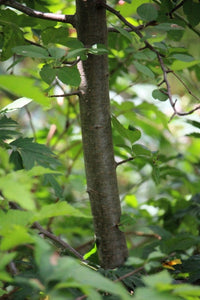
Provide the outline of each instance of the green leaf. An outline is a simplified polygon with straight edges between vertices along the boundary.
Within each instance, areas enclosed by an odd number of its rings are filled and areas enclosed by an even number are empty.
[[[66,55],[66,50],[61,48],[55,47],[51,46],[53,47],[49,47],[48,50],[49,53],[52,58],[59,59]]]
[[[25,169],[31,169],[35,164],[36,162],[39,166],[40,165],[48,167],[51,167],[58,164],[58,162],[53,152],[46,146],[42,144],[34,143],[32,138],[19,138],[9,144],[13,149],[14,151],[18,150],[18,151],[21,155],[23,163]]]
[[[96,44],[92,45],[92,47],[88,49],[88,53],[90,53],[96,55],[102,55],[108,53],[108,51],[105,45],[101,44]]]
[[[194,61],[194,58],[192,56],[185,54],[173,54],[172,57],[176,59],[181,61],[188,62]]]
[[[200,20],[200,16],[199,12],[200,10],[199,3],[197,3],[192,0],[186,1],[184,1],[183,8],[183,10],[187,17],[190,24],[194,27],[199,24]]]
[[[64,202],[58,202],[54,204],[47,205],[42,207],[40,211],[33,216],[32,222],[40,220],[57,216],[71,216],[81,218],[79,217],[87,218],[91,218],[87,215],[86,215],[79,210],[75,208],[69,204],[63,201]]]
[[[143,20],[148,21],[156,20],[158,16],[157,10],[153,4],[147,3],[145,3],[141,5],[137,8],[137,12],[138,14]]]
[[[158,166],[154,165],[153,164],[152,177],[156,184],[159,184],[160,182],[160,170]]]
[[[161,89],[157,89],[153,90],[152,95],[153,98],[158,100],[161,101],[165,101],[169,98],[168,95],[166,95],[167,90],[163,88],[159,88]]]
[[[154,73],[146,66],[136,61],[133,62],[135,63],[133,63],[136,69],[143,74],[148,77],[153,78],[155,77]]]
[[[0,117],[0,140],[4,140],[14,138],[12,137],[19,134],[18,132],[14,130],[18,125],[16,121],[15,121],[10,118],[8,118],[4,115],[1,119]]]
[[[0,112],[8,112],[17,110],[25,106],[31,102],[32,102],[32,99],[26,98],[27,97],[23,97],[21,98],[20,98],[14,101],[6,106],[2,109],[1,108]]]
[[[50,85],[54,80],[56,76],[57,72],[55,68],[54,70],[50,65],[44,65],[40,72],[40,75],[42,79],[43,80]]]
[[[200,129],[200,122],[193,120],[187,120],[187,124],[188,123],[194,126],[195,127]]]
[[[75,86],[79,86],[80,82],[81,82],[80,75],[78,71],[76,66],[72,66],[74,67],[64,67],[59,69],[57,75],[60,80],[64,83],[68,85]]]
[[[198,132],[192,132],[192,133],[185,135],[187,136],[196,138],[200,138],[200,133]]]
[[[44,58],[48,59],[49,57],[49,52],[45,49],[41,47],[33,45],[26,45],[22,46],[18,46],[13,48],[12,49],[15,54],[27,57],[36,58]]]
[[[34,240],[32,238],[28,233],[28,228],[25,228],[19,225],[13,225],[11,229],[6,232],[6,234],[2,240],[0,247],[1,250],[9,250],[19,245],[30,243],[33,243]]]
[[[132,43],[133,39],[133,36],[130,34],[132,33],[130,33],[122,27],[116,26],[112,24],[113,29],[114,28],[122,34],[120,35],[122,35],[126,38]]]
[[[86,53],[87,49],[85,48],[77,48],[79,49],[71,50],[68,52],[67,56],[68,60],[70,58],[77,58],[78,56],[82,57],[82,55]]]
[[[26,172],[30,175],[29,176],[35,177],[33,176],[39,176],[47,174],[61,174],[60,172],[47,168],[46,168],[42,166],[36,166],[31,169]]]
[[[25,77],[21,76],[9,75],[1,75],[0,78],[0,87],[9,91],[15,95],[16,95],[29,98],[46,107],[50,105],[50,101],[42,92],[36,85],[35,87],[35,80]]]
[[[156,274],[155,274],[148,276],[143,277],[144,283],[148,286],[152,287],[156,287],[158,284],[159,283],[170,284],[172,280],[170,276],[167,271],[163,270],[165,271],[159,272]]]
[[[139,144],[134,144],[132,147],[133,154],[137,156],[148,156],[148,157],[152,155],[150,154],[152,154],[150,150],[143,145]]]
[[[13,47],[21,45],[25,43],[22,31],[15,25],[10,25],[12,26],[7,25],[3,27],[4,31],[3,37],[4,35],[4,41],[2,49],[2,52],[0,57],[2,61],[6,60],[13,55],[12,47],[13,49]],[[5,24],[7,23],[6,21]]]
[[[11,201],[18,203],[21,207],[25,209],[33,210],[35,209],[35,205],[33,195],[31,192],[32,185],[33,183],[27,175],[27,174],[24,170],[20,170],[20,171],[13,172],[8,174],[3,177],[0,178],[0,188],[2,192],[4,197]]]
[[[183,69],[192,67],[193,66],[198,65],[200,64],[200,60],[194,60],[189,62],[181,61],[176,60],[176,61],[173,62],[171,66],[171,69],[175,71],[179,70],[183,70]]]
[[[68,28],[66,27],[60,27],[56,28],[52,27],[48,27],[44,29],[41,34],[41,37],[44,44],[47,45],[52,43],[64,45],[67,45],[68,37]]]
[[[141,135],[141,132],[137,129],[132,126],[129,126],[129,129],[127,129],[118,121],[116,117],[112,116],[112,123],[114,127],[118,132],[120,135],[127,139],[132,143],[133,143],[140,139]]]

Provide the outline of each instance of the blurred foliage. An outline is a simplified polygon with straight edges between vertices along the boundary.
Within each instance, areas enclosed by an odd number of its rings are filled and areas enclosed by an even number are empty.
[[[150,1],[132,0],[120,1],[112,0],[107,3],[118,11],[134,26],[145,25],[142,31],[144,40],[140,39],[135,33],[127,31],[123,23],[111,12],[107,13],[109,32],[107,49],[101,44],[86,49],[77,39],[75,29],[70,25],[52,21],[32,18],[4,5],[0,8],[0,45],[1,49],[0,82],[0,216],[0,298],[5,299],[80,299],[84,293],[88,299],[145,299],[149,297],[156,300],[175,299],[196,300],[200,298],[200,237],[200,176],[200,131],[199,112],[183,117],[170,117],[174,114],[166,95],[166,86],[162,83],[163,75],[155,53],[144,46],[145,39],[162,55],[166,68],[174,72],[167,74],[173,99],[177,99],[179,110],[187,111],[193,108],[200,96],[200,51],[196,44],[200,34],[200,1],[184,1],[160,0]],[[76,93],[80,80],[76,64],[77,57],[87,59],[88,52],[98,56],[108,52],[109,62],[109,74],[114,148],[117,167],[119,190],[123,214],[119,226],[125,232],[130,255],[125,265],[115,270],[102,270],[98,264],[89,201],[86,189],[82,148],[78,99]],[[75,10],[74,1],[26,0],[20,2],[34,9],[54,13],[73,14]],[[66,245],[53,238],[52,234],[71,246],[84,257],[80,262]],[[37,226],[39,220],[43,229]],[[46,229],[51,236],[45,234]],[[151,26],[145,26],[152,21]]]

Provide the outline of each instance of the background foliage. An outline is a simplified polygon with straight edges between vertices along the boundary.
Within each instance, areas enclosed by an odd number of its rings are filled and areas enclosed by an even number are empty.
[[[161,66],[156,55],[156,50],[161,55],[169,81],[173,101],[178,100],[176,108],[179,112],[192,110],[199,101],[200,51],[196,44],[199,37],[200,8],[198,1],[108,1],[110,6],[114,8],[135,27],[145,25],[142,31],[143,37],[129,31],[111,10],[107,12],[109,32],[108,47],[97,45],[87,49],[77,40],[75,31],[71,25],[39,19],[34,19],[4,5],[0,11],[0,43],[1,47],[0,106],[0,237],[0,296],[4,299],[85,299],[125,299],[134,298],[138,300],[150,297],[155,300],[176,299],[197,300],[200,296],[200,247],[200,211],[199,174],[200,170],[199,151],[200,124],[198,111],[181,117],[174,115],[174,111],[169,102]],[[77,68],[77,58],[87,59],[88,52],[97,55],[109,53],[110,90],[113,136],[121,202],[123,213],[119,226],[126,234],[130,255],[125,265],[115,270],[103,270],[99,267],[96,252],[92,221],[84,173],[77,89],[80,83],[80,77]],[[75,10],[74,1],[27,1],[22,2],[37,10],[73,14]],[[155,51],[145,46],[144,41],[148,42]]]

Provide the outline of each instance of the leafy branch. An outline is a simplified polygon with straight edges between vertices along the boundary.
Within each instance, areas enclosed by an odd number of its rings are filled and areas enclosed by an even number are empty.
[[[109,11],[115,15],[127,26],[134,32],[142,39],[143,39],[144,41],[145,47],[141,48],[143,49],[148,48],[156,54],[163,74],[163,79],[162,83],[165,83],[166,85],[167,90],[166,94],[169,98],[170,104],[174,112],[171,118],[172,119],[175,115],[182,116],[189,115],[196,111],[200,109],[200,105],[192,109],[187,112],[180,112],[175,108],[177,100],[173,101],[172,97],[171,88],[168,80],[167,75],[170,71],[166,69],[163,59],[164,55],[162,54],[158,51],[146,40],[144,38],[143,34],[140,32],[141,28],[133,25],[124,18],[120,13],[120,12],[111,7],[105,3],[101,3],[101,5],[106,8],[105,9]],[[182,80],[179,81],[183,84]],[[177,79],[179,79],[178,75],[177,77],[176,75]],[[196,96],[194,97],[199,100]],[[193,95],[191,92],[189,94]]]

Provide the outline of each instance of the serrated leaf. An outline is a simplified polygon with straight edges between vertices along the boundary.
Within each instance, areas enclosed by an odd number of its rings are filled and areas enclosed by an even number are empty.
[[[161,89],[157,89],[153,90],[152,95],[153,98],[158,100],[161,101],[165,101],[169,98],[168,95],[166,95],[167,90],[162,88]]]
[[[77,218],[83,217],[90,218],[90,216],[88,216],[83,213],[79,210],[75,208],[69,204],[63,201],[64,202],[58,202],[54,204],[47,205],[42,207],[40,211],[33,216],[32,222],[48,218],[52,217],[61,216],[68,216],[79,217]]]
[[[16,121],[15,121],[10,118],[8,118],[4,115],[1,119],[0,117],[0,140],[4,140],[14,138],[12,137],[19,134],[18,132],[14,130],[18,125]]]
[[[145,3],[141,5],[137,8],[137,12],[138,14],[143,20],[148,21],[152,21],[157,19],[158,15],[158,14],[157,10],[153,4],[147,3]]]
[[[134,63],[135,68],[140,72],[148,77],[153,78],[155,77],[154,73],[146,66],[136,61]]]
[[[78,58],[76,57],[81,56],[86,53],[87,49],[85,48],[80,48],[78,49],[70,50],[67,55],[68,60],[70,58]]]
[[[15,95],[16,95],[29,98],[46,107],[50,105],[50,99],[43,95],[45,94],[36,86],[35,85],[35,80],[25,77],[21,76],[9,75],[1,75],[0,78],[0,87],[9,91]]]
[[[18,150],[18,151],[21,155],[23,163],[25,169],[30,169],[36,164],[48,167],[52,167],[52,165],[57,165],[58,163],[57,159],[55,157],[54,153],[46,146],[42,144],[34,143],[32,138],[18,138],[18,139],[14,141],[9,144],[13,149],[14,151]]]

